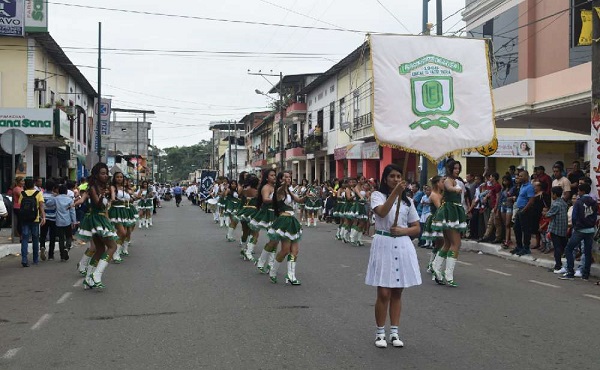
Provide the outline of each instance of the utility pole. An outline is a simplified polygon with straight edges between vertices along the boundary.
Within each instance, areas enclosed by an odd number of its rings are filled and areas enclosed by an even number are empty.
[[[101,42],[102,24],[100,21],[98,24],[98,99],[96,127],[97,131],[97,150],[98,160],[100,163],[102,158],[101,147],[102,149],[101,140],[101,126],[100,122],[101,112],[102,99],[101,90],[101,77],[102,73],[101,72],[102,68],[101,49]]]
[[[280,172],[283,172],[285,169],[284,165],[285,161],[284,133],[283,116],[284,112],[283,105],[283,75],[280,71],[280,77],[279,90],[278,88],[279,93],[279,97],[280,119],[279,123],[280,135]]]
[[[228,170],[228,176],[231,181],[232,177],[232,154],[231,156],[232,145],[231,140],[232,142],[231,131],[231,121],[228,121]]]
[[[139,168],[140,164],[139,145],[139,118],[136,118],[136,187],[140,188],[139,187]]]
[[[592,0],[592,29],[593,27],[591,50],[592,48],[591,62],[592,78],[591,95],[591,129],[592,135],[590,139],[590,147],[596,149],[592,151],[590,161],[590,168],[593,185],[592,190],[596,189],[596,194],[599,194],[600,166],[598,159],[598,147],[597,142],[600,138],[600,132],[597,127],[600,127],[600,0]]]

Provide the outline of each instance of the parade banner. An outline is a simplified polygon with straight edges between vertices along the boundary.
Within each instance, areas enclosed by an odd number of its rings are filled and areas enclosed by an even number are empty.
[[[394,147],[421,154],[434,161],[453,151],[481,146],[489,143],[495,138],[495,127],[487,45],[485,40],[447,37],[390,35],[370,35],[371,58],[373,66],[374,92],[373,96],[375,137],[380,145]]]
[[[24,12],[24,4],[23,0],[0,0],[0,36],[23,36],[25,31]]]
[[[200,181],[200,185],[198,193],[200,199],[205,199],[209,198],[211,193],[212,187],[217,175],[217,171],[211,171],[203,170],[201,174]]]

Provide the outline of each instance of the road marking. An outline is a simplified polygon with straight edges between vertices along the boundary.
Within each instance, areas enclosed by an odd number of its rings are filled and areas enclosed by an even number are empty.
[[[468,266],[472,266],[472,263],[470,263],[462,261],[457,260],[456,263]]]
[[[72,292],[67,292],[61,296],[56,303],[59,304],[61,304],[65,302],[72,294]]]
[[[31,330],[35,330],[39,329],[42,325],[50,319],[52,315],[50,314],[44,314],[31,328]]]
[[[76,283],[75,281],[75,284],[73,284],[73,287],[79,287],[83,284],[84,278],[79,279]]]
[[[595,299],[600,300],[600,296],[593,295],[589,294],[584,294],[584,296]]]
[[[538,281],[534,280],[529,280],[529,282],[540,285],[555,288],[560,288],[560,286],[555,285]]]
[[[512,276],[512,274],[507,273],[496,270],[490,269],[486,269],[486,271],[487,271],[498,274],[505,276]]]
[[[343,264],[339,265],[343,268],[348,268],[351,267]]]
[[[20,347],[18,348],[14,348],[7,351],[2,357],[2,359],[7,360],[8,360],[14,357],[19,352],[21,348]]]

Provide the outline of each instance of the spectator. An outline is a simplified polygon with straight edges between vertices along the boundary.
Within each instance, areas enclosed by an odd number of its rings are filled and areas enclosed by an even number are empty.
[[[416,206],[416,209],[419,216],[421,216],[422,212],[422,207],[421,200],[422,198],[425,194],[423,190],[421,190],[420,185],[418,182],[413,182],[410,187],[413,194],[413,202]]]
[[[554,250],[554,257],[555,263],[553,271],[557,274],[562,274],[566,273],[566,269],[562,265],[562,255],[567,242],[567,230],[568,226],[567,215],[567,205],[562,196],[563,190],[561,186],[557,186],[552,188],[551,192],[552,202],[550,209],[545,216],[551,219],[548,228],[548,229]]]
[[[574,203],[572,218],[573,229],[572,234],[566,247],[567,271],[560,279],[569,280],[573,280],[575,276],[574,269],[574,249],[580,245],[583,239],[584,245],[584,250],[585,262],[582,273],[582,280],[588,280],[592,261],[592,251],[593,239],[598,213],[598,206],[596,201],[589,195],[592,187],[585,183],[578,186],[578,191],[579,199]]]
[[[490,214],[485,233],[482,238],[477,241],[480,242],[484,242],[501,243],[503,231],[502,222],[500,215],[500,209],[498,206],[498,199],[503,187],[498,183],[499,175],[498,173],[492,173],[489,177],[488,187],[489,191],[485,198],[486,198],[487,207],[490,209]],[[494,230],[495,232],[495,239],[494,236]]]
[[[545,167],[541,165],[536,167],[537,168],[536,173],[536,179],[538,182],[545,183],[546,185],[546,191],[545,191],[550,197],[551,192],[552,182],[553,182],[552,178],[545,173]]]
[[[53,180],[48,180],[46,184],[46,188],[43,192],[44,203],[44,207],[46,215],[46,220],[45,224],[41,226],[39,239],[40,241],[40,257],[42,261],[46,261],[46,240],[49,235],[48,254],[48,260],[54,260],[54,253],[56,237],[56,226],[55,222],[56,218],[56,213],[55,194],[57,190],[57,186]]]
[[[529,179],[529,173],[525,170],[519,171],[519,179],[521,186],[516,202],[517,210],[514,225],[514,230],[516,241],[516,247],[511,252],[511,254],[516,254],[520,256],[532,253],[531,252],[530,247],[531,239],[531,235],[538,225],[538,222],[531,222],[534,220],[532,211],[535,198],[535,191]]]
[[[68,194],[68,188],[64,185],[60,185],[58,188],[58,194],[55,199],[56,207],[56,225],[59,242],[59,249],[61,258],[61,262],[65,262],[69,260],[69,250],[71,249],[72,241],[72,231],[76,224],[76,216],[73,199]]]
[[[585,177],[584,173],[581,169],[581,165],[579,161],[575,161],[572,163],[573,167],[571,171],[567,176],[568,179],[571,184],[571,192],[575,194],[578,190],[579,180]]]
[[[553,173],[554,179],[552,183],[552,187],[559,186],[563,189],[563,199],[567,202],[571,199],[571,183],[567,178],[563,176],[562,169],[558,163],[553,166]]]
[[[514,165],[510,165],[508,170],[507,175],[511,177],[511,180],[513,185],[515,184],[516,174],[516,168]]]
[[[21,221],[22,232],[21,237],[21,255],[23,267],[29,267],[28,258],[28,241],[31,236],[32,241],[33,257],[33,264],[39,264],[39,227],[45,225],[44,198],[42,193],[34,189],[34,183],[33,179],[26,179],[24,183],[26,189],[22,191],[19,198],[19,204],[23,206],[19,213]]]
[[[12,189],[11,194],[13,201],[13,223],[16,227],[16,231],[15,235],[21,236],[22,231],[22,227],[21,222],[19,217],[20,205],[20,199],[24,184],[24,178],[20,176],[16,176]]]
[[[549,209],[551,202],[551,197],[546,192],[545,185],[547,184],[537,181],[533,183],[535,195],[534,202],[531,209],[532,224],[535,228],[534,229],[535,236],[536,238],[536,242],[532,249],[537,249],[541,248],[541,238],[539,230],[539,226],[540,220],[542,216],[543,210],[545,208]]]
[[[34,189],[38,191],[43,193],[45,190],[43,186],[43,180],[41,177],[37,177],[36,176],[35,181]]]
[[[430,206],[431,202],[429,197],[431,194],[431,188],[428,186],[424,186],[424,191],[425,189],[424,195],[420,196],[419,205],[420,210],[421,208],[421,213],[419,214],[420,218],[420,222],[421,228],[419,237],[418,246],[424,247],[426,244],[426,240],[422,238],[424,227],[428,217],[431,215],[431,210]]]

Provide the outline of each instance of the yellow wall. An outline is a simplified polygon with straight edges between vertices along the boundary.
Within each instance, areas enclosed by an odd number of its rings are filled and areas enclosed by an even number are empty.
[[[0,37],[0,67],[0,107],[14,108],[21,107],[25,107],[27,102],[26,97],[27,63],[27,42],[25,38],[11,37]]]

